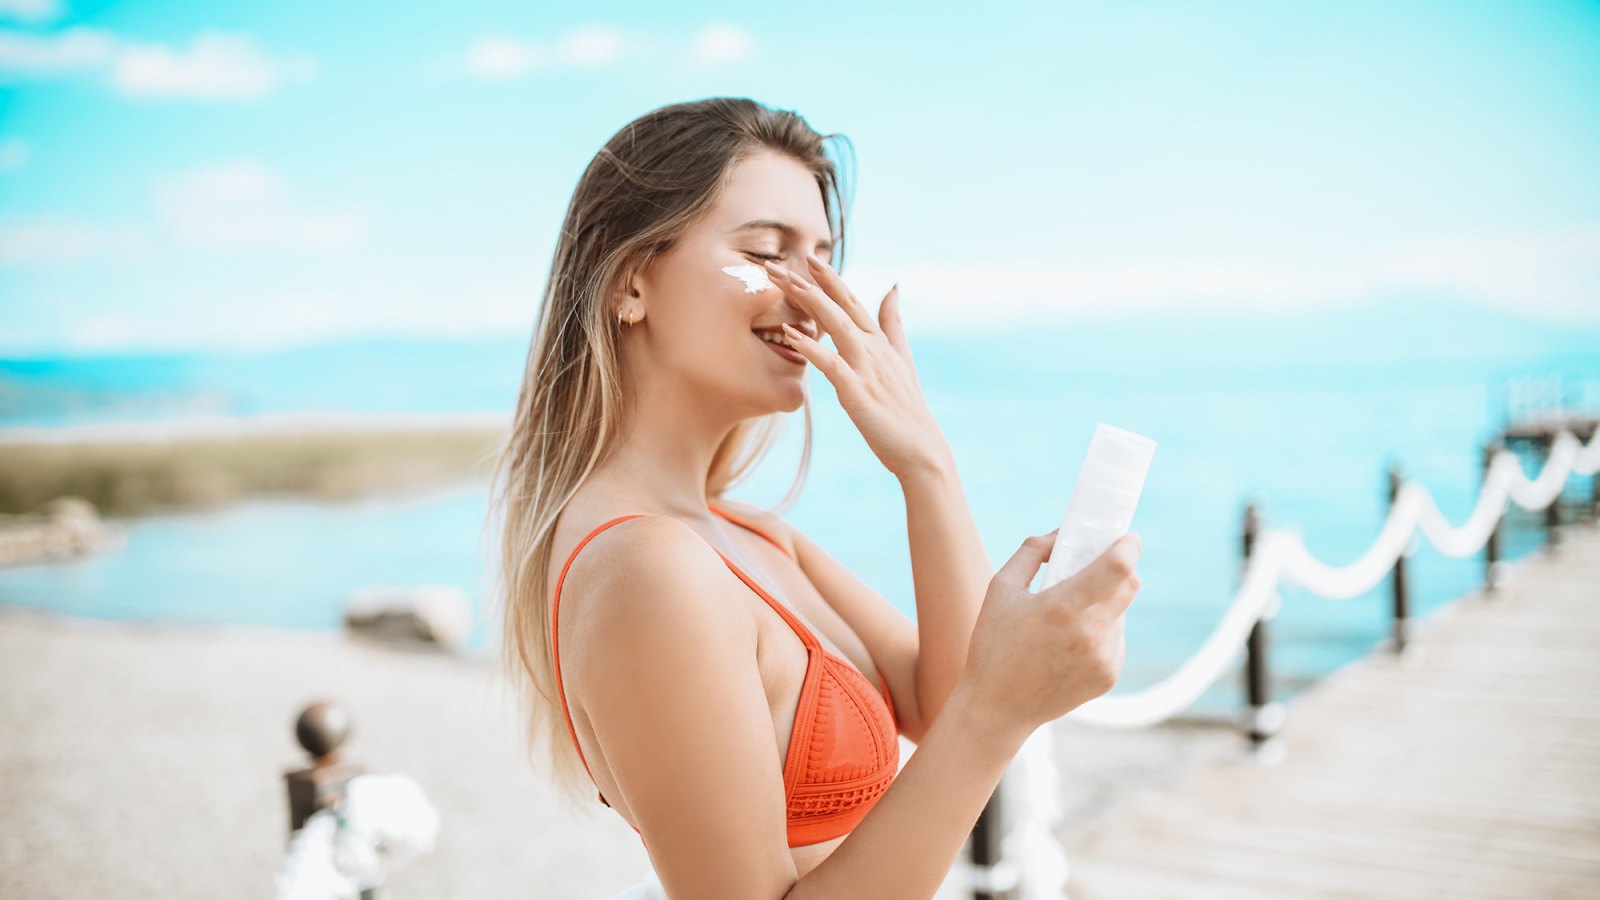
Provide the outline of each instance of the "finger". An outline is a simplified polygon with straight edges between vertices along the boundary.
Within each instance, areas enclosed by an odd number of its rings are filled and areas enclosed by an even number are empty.
[[[1107,603],[1126,606],[1122,601],[1140,555],[1140,540],[1136,533],[1130,532],[1123,535],[1096,558],[1070,579],[1078,582],[1077,589],[1087,595],[1090,604]]]
[[[827,296],[839,305],[862,331],[873,334],[879,330],[869,310],[860,302],[838,274],[829,264],[814,254],[808,253],[806,257],[811,276]]]
[[[1012,592],[1019,592],[1031,583],[1040,566],[1048,559],[1059,528],[1045,534],[1029,536],[1007,562],[1002,565],[992,580],[999,582]]]
[[[837,387],[842,383],[841,379],[849,376],[849,368],[834,350],[830,349],[784,322],[781,327],[786,338],[797,351],[823,373]]]
[[[848,358],[853,358],[859,347],[856,336],[860,333],[846,312],[818,288],[799,275],[772,261],[766,261],[765,266],[785,293],[796,300],[818,323],[823,332],[832,336],[835,343]]]
[[[881,329],[891,344],[906,362],[915,371],[914,365],[908,341],[904,332],[903,325],[900,315],[900,299],[897,282],[885,296],[880,305],[878,314]]]

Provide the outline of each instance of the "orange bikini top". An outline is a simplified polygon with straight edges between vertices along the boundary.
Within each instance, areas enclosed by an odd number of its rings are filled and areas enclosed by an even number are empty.
[[[832,839],[849,833],[864,817],[893,780],[899,770],[899,726],[886,682],[881,693],[864,674],[850,663],[824,650],[814,635],[788,609],[718,550],[726,565],[788,623],[808,651],[808,661],[783,769],[789,847],[796,847]],[[579,744],[560,677],[558,619],[561,585],[576,555],[593,537],[612,525],[649,514],[633,514],[616,517],[596,527],[574,548],[559,576],[551,609],[557,687],[575,747]],[[716,508],[707,509],[763,537],[788,555],[788,550],[768,534]],[[597,789],[600,802],[610,805]]]

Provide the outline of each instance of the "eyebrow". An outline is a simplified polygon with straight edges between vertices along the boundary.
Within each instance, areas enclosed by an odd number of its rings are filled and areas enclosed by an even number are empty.
[[[729,233],[755,229],[771,229],[779,231],[792,240],[797,234],[797,229],[790,225],[780,221],[768,219],[759,219],[750,221],[731,229]],[[833,246],[832,242],[828,240],[820,240],[815,247],[823,252],[831,253]]]

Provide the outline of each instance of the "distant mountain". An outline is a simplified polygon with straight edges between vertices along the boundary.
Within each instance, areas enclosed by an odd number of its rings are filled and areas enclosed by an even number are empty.
[[[1477,369],[1498,364],[1513,370],[1521,363],[1540,359],[1543,366],[1567,357],[1600,360],[1600,325],[1582,328],[1544,322],[1453,298],[1421,293],[1382,295],[1359,305],[1327,310],[1266,313],[1244,311],[1176,312],[977,334],[959,338],[931,337],[917,343],[939,352],[971,357],[962,370],[1023,369],[1030,372],[1199,374],[1253,372],[1278,369],[1344,369],[1379,365],[1407,370],[1434,369],[1442,373],[1467,365]]]
[[[1083,389],[1232,390],[1381,387],[1399,382],[1498,381],[1510,375],[1559,373],[1567,368],[1600,371],[1600,327],[1579,328],[1550,324],[1444,296],[1415,293],[1380,296],[1360,305],[1323,311],[1273,313],[1184,311],[955,334],[912,335],[921,381],[931,389],[977,395],[988,389],[1009,390],[1042,378],[1057,378]],[[521,334],[486,338],[380,337],[321,341],[296,347],[244,352],[112,352],[0,360],[0,422],[58,422],[93,418],[335,411],[423,414],[509,410],[515,400],[530,336]]]

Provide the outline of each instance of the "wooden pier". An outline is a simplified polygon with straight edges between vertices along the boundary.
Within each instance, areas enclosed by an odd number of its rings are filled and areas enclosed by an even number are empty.
[[[1513,562],[1509,579],[1496,591],[1461,597],[1417,622],[1414,641],[1402,657],[1380,650],[1307,689],[1290,702],[1282,760],[1269,766],[1250,756],[1193,771],[1168,790],[1132,798],[1068,845],[1072,900],[1139,898],[1417,898],[1600,898],[1600,527],[1591,519],[1563,527],[1562,541]]]

